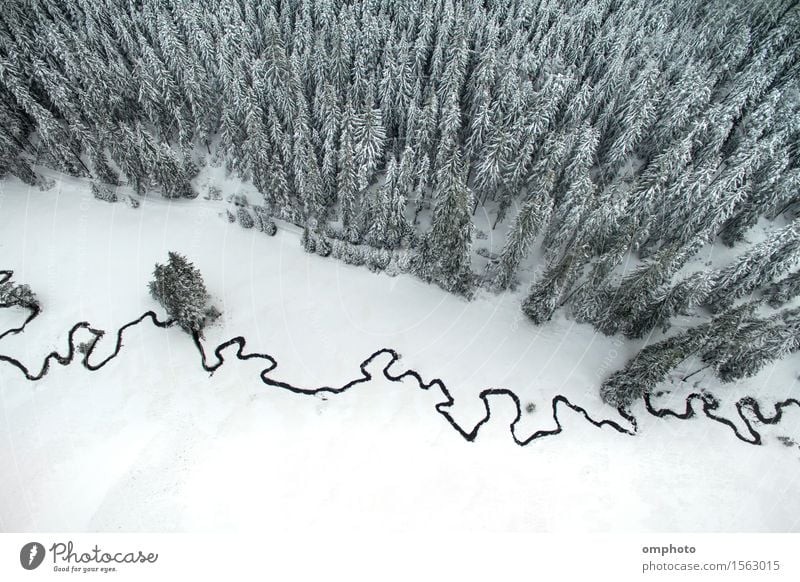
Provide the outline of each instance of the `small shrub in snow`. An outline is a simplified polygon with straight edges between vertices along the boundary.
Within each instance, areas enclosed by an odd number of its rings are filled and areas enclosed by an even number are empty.
[[[269,236],[274,236],[277,231],[277,227],[274,221],[270,219],[263,223],[263,232]]]
[[[366,263],[369,269],[374,272],[384,271],[391,261],[391,255],[384,249],[371,249],[367,252]]]
[[[237,215],[238,221],[241,226],[246,229],[251,229],[254,225],[254,221],[252,216],[245,207],[239,207],[237,210]]]
[[[341,241],[337,240],[332,240],[332,247],[331,256],[336,259],[343,259],[344,247],[345,243]]]
[[[154,278],[148,285],[151,295],[163,306],[170,318],[174,319],[184,330],[190,333],[195,332],[200,333],[208,323],[219,317],[220,313],[216,308],[207,306],[209,297],[199,270],[183,256],[174,252],[169,252],[167,265],[155,264]]]
[[[222,314],[221,311],[212,305],[205,309],[205,322],[206,326],[211,324],[215,321],[220,318]]]
[[[199,192],[187,182],[185,186],[182,190],[182,197],[189,199],[194,199],[199,196]]]
[[[313,237],[308,226],[303,231],[301,238],[301,245],[306,252],[310,253],[314,253],[316,250],[316,242]]]
[[[366,260],[365,256],[362,250],[355,246],[350,245],[345,248],[342,259],[348,264],[358,266],[364,265]]]
[[[333,240],[331,243],[332,250],[331,255],[334,259],[343,260],[346,250],[347,243],[337,240]]]
[[[139,208],[140,204],[139,200],[131,196],[128,197],[128,202],[131,207],[135,209]]]
[[[235,216],[230,210],[226,210],[226,217],[229,223],[233,223],[236,221],[236,217]]]
[[[39,190],[42,191],[46,191],[52,189],[55,185],[55,180],[42,176],[41,175],[37,181]]]
[[[415,251],[408,251],[400,254],[397,260],[397,268],[399,272],[403,273],[407,273],[412,272],[413,264],[413,260],[415,255]]]
[[[391,259],[384,271],[385,274],[391,277],[395,277],[401,272],[398,266],[398,261],[395,255]]]
[[[269,214],[267,210],[264,206],[256,205],[252,207],[254,218],[255,226],[258,231],[264,232],[265,225],[269,220]]]
[[[40,309],[41,305],[35,294],[27,284],[16,284],[8,280],[0,284],[0,305],[5,306],[17,306]]]
[[[484,240],[488,239],[488,235],[483,231],[479,229],[475,229],[475,238],[479,240]]]
[[[115,190],[111,187],[105,184],[101,184],[97,182],[92,182],[91,189],[94,198],[108,202],[116,202],[118,199]]]
[[[330,255],[332,251],[331,243],[327,239],[323,234],[317,240],[316,249],[316,253],[322,257],[326,257]]]
[[[206,198],[210,200],[216,200],[214,201],[222,200],[222,193],[220,188],[214,185],[209,185],[208,190]]]

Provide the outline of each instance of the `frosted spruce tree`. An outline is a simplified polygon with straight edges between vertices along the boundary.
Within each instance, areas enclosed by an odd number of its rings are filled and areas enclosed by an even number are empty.
[[[774,283],[765,289],[764,296],[768,304],[772,307],[776,308],[792,300],[800,295],[800,271],[796,271]]]
[[[150,293],[164,308],[170,318],[175,320],[182,329],[189,333],[196,333],[202,336],[202,332],[204,327],[219,316],[219,312],[214,308],[208,305],[209,296],[199,270],[182,255],[169,251],[167,264],[156,264],[153,275],[153,279],[148,285]]]
[[[445,140],[437,158],[438,167],[436,173],[434,189],[434,206],[431,230],[425,234],[420,251],[414,261],[414,270],[424,278],[435,281],[447,290],[462,294],[469,294],[473,287],[470,252],[472,239],[471,209],[472,205],[472,194],[466,183],[466,172],[457,138],[459,120],[455,97],[451,95],[446,109],[447,113],[444,124]]]
[[[789,268],[800,262],[800,221],[796,220],[782,229],[774,231],[767,239],[751,248],[729,265],[718,272],[707,302],[714,311],[718,311],[730,305],[737,299],[764,285],[771,283]]]

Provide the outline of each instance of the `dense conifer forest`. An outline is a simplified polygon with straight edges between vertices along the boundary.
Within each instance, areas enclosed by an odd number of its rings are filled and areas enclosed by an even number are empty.
[[[735,381],[800,348],[800,313],[795,300],[800,292],[800,4],[793,0],[470,0],[5,0],[0,10],[0,172],[36,185],[36,164],[92,179],[99,192],[120,184],[172,198],[196,198],[192,180],[204,160],[221,162],[264,195],[254,223],[274,233],[273,217],[303,226],[305,249],[330,255],[332,241],[368,251],[359,261],[385,268],[392,253],[403,253],[402,268],[449,291],[470,296],[478,285],[498,292],[518,286],[520,266],[536,255],[542,268],[523,298],[521,309],[535,324],[546,322],[559,310],[610,335],[644,338],[667,331],[675,316],[691,316],[693,324],[661,336],[602,387],[607,402],[623,406],[650,390],[681,362],[696,356],[723,381]],[[472,268],[475,213],[480,210],[509,233],[484,272]],[[696,259],[711,245],[726,245],[736,252],[727,264],[709,269]]]

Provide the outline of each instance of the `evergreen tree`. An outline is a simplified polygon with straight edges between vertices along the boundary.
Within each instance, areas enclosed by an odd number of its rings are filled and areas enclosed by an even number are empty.
[[[353,118],[353,135],[355,151],[355,158],[358,169],[358,184],[359,190],[364,190],[370,184],[372,177],[382,160],[386,135],[382,120],[382,114],[381,110],[373,107],[373,98],[370,92],[363,112]]]
[[[800,309],[795,308],[791,310],[785,310],[773,318],[759,321],[757,325],[751,325],[747,330],[745,337],[735,343],[722,363],[717,363],[716,372],[722,382],[732,382],[743,378],[752,377],[768,364],[800,349]]]
[[[616,407],[627,407],[645,394],[651,393],[656,385],[664,380],[668,374],[683,357],[682,343],[685,338],[675,337],[649,346],[642,350],[621,370],[615,372],[601,385],[601,396],[606,403]]]
[[[237,207],[237,219],[239,223],[243,228],[248,229],[253,228],[255,223],[251,214],[246,208],[242,207]]]
[[[472,207],[472,194],[467,185],[462,155],[453,135],[451,136],[438,158],[440,166],[437,172],[434,193],[435,204],[432,220],[432,228],[425,236],[425,249],[417,257],[415,271],[424,278],[434,280],[447,290],[462,294],[470,294],[473,285],[470,254],[472,237],[471,211]]]
[[[715,311],[720,311],[730,305],[737,299],[773,281],[778,276],[800,260],[800,221],[796,220],[785,227],[774,232],[762,242],[757,244],[741,255],[732,263],[718,272],[708,302],[709,307]]]
[[[542,324],[550,320],[557,309],[578,278],[585,263],[588,249],[586,246],[573,246],[560,260],[548,267],[541,280],[533,285],[522,304],[522,311],[536,324]]]
[[[202,334],[202,330],[218,312],[207,306],[209,296],[199,270],[182,255],[169,251],[167,264],[156,264],[152,280],[149,284],[149,290],[153,298],[157,300],[165,309],[170,318],[175,320],[187,333],[195,333]]]
[[[673,275],[695,254],[702,242],[699,238],[686,246],[675,244],[665,247],[649,262],[641,265],[622,278],[615,287],[611,282],[596,291],[610,300],[608,308],[597,314],[597,319],[591,321],[599,330],[608,335],[612,335],[620,331],[632,337],[639,337],[653,326],[645,321],[653,322],[659,319],[658,313],[664,308],[667,297],[658,297],[659,292],[670,282]],[[708,291],[702,291],[709,283],[698,279],[699,288],[687,294],[695,298],[698,292],[705,297]],[[689,286],[689,290],[694,289],[694,283]]]
[[[343,227],[348,230],[353,223],[357,212],[357,198],[359,187],[358,169],[356,164],[354,144],[352,136],[352,112],[348,106],[343,120],[340,146],[338,156],[337,195],[339,203]]]
[[[310,253],[314,253],[316,250],[316,241],[313,235],[312,235],[310,227],[307,225],[304,229],[301,238],[301,245],[306,252]]]
[[[0,306],[6,307],[11,306],[19,306],[39,310],[41,309],[40,301],[36,295],[27,284],[15,284],[9,276],[8,278],[0,284]]]
[[[640,311],[627,324],[625,328],[626,337],[639,338],[657,327],[661,327],[664,332],[669,327],[671,318],[677,315],[687,315],[703,302],[710,292],[713,282],[713,274],[707,271],[701,271],[693,274],[673,286],[668,286],[653,293],[646,306]]]
[[[551,202],[541,195],[529,200],[523,204],[512,226],[499,258],[494,279],[494,286],[503,290],[509,286],[520,263],[526,254],[530,246],[550,218],[551,208]]]
[[[388,164],[384,182],[377,195],[377,202],[372,214],[371,223],[368,228],[367,239],[373,246],[390,249],[397,248],[403,236],[411,229],[405,218],[405,197],[401,191],[398,164],[393,156]]]
[[[768,304],[772,307],[777,308],[797,297],[800,296],[800,270],[795,272],[772,284],[764,292],[764,296]]]

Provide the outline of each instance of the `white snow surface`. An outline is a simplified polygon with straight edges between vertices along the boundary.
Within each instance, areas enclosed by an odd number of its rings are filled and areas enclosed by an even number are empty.
[[[422,390],[413,379],[391,384],[380,373],[389,356],[381,356],[369,367],[375,379],[336,396],[304,396],[264,385],[259,378],[264,361],[237,361],[230,347],[224,367],[209,377],[189,336],[176,328],[161,330],[146,322],[126,332],[121,355],[98,372],[88,372],[77,360],[65,367],[55,364],[40,382],[29,382],[16,369],[0,362],[0,531],[160,531],[325,530],[432,531],[800,531],[800,446],[781,444],[779,435],[800,441],[800,408],[787,408],[780,425],[759,427],[764,446],[745,445],[726,427],[701,416],[687,421],[655,418],[637,405],[638,435],[632,436],[593,426],[567,407],[558,408],[564,433],[517,446],[508,431],[516,412],[509,397],[491,396],[491,418],[472,443],[465,441],[434,408],[445,399],[438,389]],[[45,308],[24,333],[0,340],[0,351],[38,370],[49,351],[67,352],[67,331],[80,320],[107,331],[92,361],[112,351],[117,328],[151,310],[164,314],[145,289],[155,263],[165,261],[168,250],[181,252],[197,265],[223,318],[205,333],[209,348],[239,334],[247,338],[247,351],[267,352],[279,361],[271,377],[304,387],[339,386],[360,376],[359,364],[378,349],[389,346],[403,355],[391,371],[417,370],[426,381],[441,377],[456,400],[451,415],[467,431],[485,415],[477,393],[484,388],[509,388],[536,411],[523,414],[516,436],[554,428],[551,399],[561,393],[596,418],[629,424],[597,396],[601,381],[634,354],[638,344],[606,337],[559,314],[547,325],[535,327],[520,312],[521,293],[480,293],[469,302],[404,274],[393,277],[302,252],[297,228],[281,222],[275,238],[224,220],[225,202],[145,198],[139,208],[93,200],[87,181],[48,172],[57,185],[45,193],[11,178],[0,181],[0,269],[13,269],[15,282],[30,284]],[[795,358],[776,363],[748,381],[720,386],[704,373],[691,379],[723,400],[722,412],[735,419],[734,401],[749,394],[766,406],[800,392],[800,362]],[[0,310],[0,330],[23,321],[23,311]],[[661,406],[672,399],[677,409],[693,387],[676,384]],[[226,196],[247,187],[231,181],[222,184]]]

